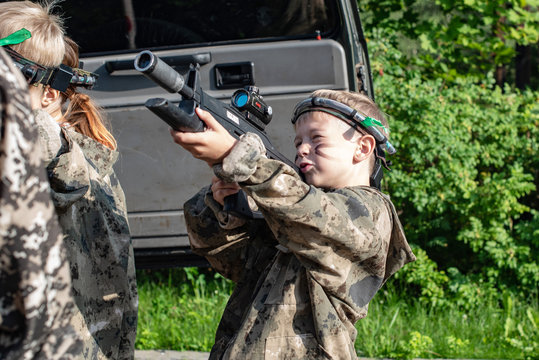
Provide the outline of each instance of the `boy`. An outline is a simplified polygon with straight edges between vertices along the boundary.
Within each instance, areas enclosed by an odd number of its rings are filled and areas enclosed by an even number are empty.
[[[373,137],[385,128],[377,120],[384,121],[382,114],[368,97],[348,92],[319,90],[297,106],[292,121],[295,127],[296,162],[305,180],[287,165],[264,157],[264,146],[255,134],[247,134],[237,141],[206,112],[197,109],[197,113],[208,128],[204,133],[184,133],[172,131],[174,140],[200,159],[212,166],[216,175],[210,188],[205,188],[185,204],[185,216],[193,251],[206,257],[214,268],[237,283],[224,312],[209,359],[357,359],[354,344],[357,333],[354,326],[357,320],[366,316],[369,302],[388,277],[405,264],[415,259],[407,243],[395,210],[388,197],[369,184],[380,181],[376,175],[383,160],[382,143]],[[239,187],[254,201],[264,220],[248,221],[224,212],[222,206],[224,197],[237,192]],[[370,117],[360,125],[356,112]],[[374,131],[369,124],[378,127]]]

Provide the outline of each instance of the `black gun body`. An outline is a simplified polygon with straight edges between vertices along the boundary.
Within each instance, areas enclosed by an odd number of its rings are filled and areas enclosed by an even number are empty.
[[[297,166],[282,154],[273,146],[266,133],[252,125],[246,118],[246,116],[233,108],[228,106],[223,106],[222,102],[205,94],[201,96],[205,99],[200,103],[202,104],[201,108],[213,114],[216,119],[222,126],[228,130],[231,135],[237,139],[243,134],[248,132],[255,133],[260,137],[264,144],[268,158],[278,160],[289,165],[298,171]]]
[[[298,171],[296,165],[283,155],[273,146],[266,133],[255,127],[240,113],[236,110],[223,104],[218,100],[205,94],[201,94],[202,99],[199,107],[211,113],[214,117],[234,138],[238,139],[243,134],[249,132],[255,133],[260,137],[264,144],[268,158],[278,160],[285,163]],[[152,98],[147,101],[145,106],[164,121],[172,128],[178,131],[193,132],[199,132],[204,131],[205,126],[202,120],[200,120],[194,111],[194,106],[188,102],[193,100],[182,100],[178,105],[170,104],[168,100],[161,98]]]

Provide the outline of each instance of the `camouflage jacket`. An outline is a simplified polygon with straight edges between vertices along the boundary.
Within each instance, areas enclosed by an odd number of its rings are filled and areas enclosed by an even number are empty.
[[[206,257],[214,268],[237,283],[225,310],[217,332],[210,359],[356,359],[354,344],[357,333],[354,324],[367,314],[368,303],[386,280],[390,276],[406,263],[415,259],[408,245],[394,208],[389,198],[373,188],[362,186],[326,191],[305,184],[294,170],[285,164],[263,157],[264,148],[256,135],[247,134],[232,150],[222,164],[214,168],[215,174],[228,181],[239,181],[242,188],[254,201],[264,216],[264,220],[246,221],[222,212],[207,187],[186,203],[184,207],[191,245],[195,252]]]
[[[75,307],[71,291],[71,282],[68,263],[65,254],[61,232],[50,196],[49,185],[41,161],[41,153],[38,147],[36,125],[30,110],[27,85],[18,69],[13,67],[11,58],[0,48],[0,243],[0,359],[76,359],[81,350],[81,341],[71,324]]]
[[[41,141],[43,146],[47,171],[52,190],[52,196],[59,218],[60,224],[66,236],[65,242],[70,263],[75,300],[86,325],[77,323],[77,328],[85,334],[84,358],[133,359],[136,333],[138,302],[133,253],[123,192],[113,170],[113,165],[117,159],[118,153],[86,136],[69,129],[62,128],[45,112],[39,111],[35,114]],[[85,333],[87,327],[92,337]],[[96,341],[99,348],[95,348]]]

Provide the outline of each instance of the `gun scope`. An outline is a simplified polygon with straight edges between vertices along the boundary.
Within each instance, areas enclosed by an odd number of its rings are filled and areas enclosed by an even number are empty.
[[[249,86],[244,89],[240,89],[235,92],[232,96],[231,101],[232,105],[241,111],[246,111],[254,115],[259,119],[266,125],[271,121],[272,115],[272,108],[265,103],[263,99],[259,94],[259,89],[254,86]]]

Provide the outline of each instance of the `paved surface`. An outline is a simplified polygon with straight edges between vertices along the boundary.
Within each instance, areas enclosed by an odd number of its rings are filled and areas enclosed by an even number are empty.
[[[207,360],[209,356],[209,353],[202,352],[186,351],[182,352],[178,351],[162,350],[135,350],[135,360]],[[385,359],[359,358],[359,360],[388,360]]]
[[[161,350],[135,350],[135,360],[208,360],[209,352],[203,352],[187,351],[179,352],[181,351]],[[392,360],[390,359],[360,358],[359,358],[357,360]],[[421,360],[420,358],[415,360]],[[457,358],[452,360],[458,360]],[[443,359],[437,359],[440,360],[445,360]]]
[[[135,350],[135,360],[207,360],[209,356],[209,353],[202,352],[186,351],[182,352],[178,351],[162,350]]]
[[[204,352],[185,351],[183,352],[177,351],[163,350],[135,350],[135,360],[208,360],[209,354],[210,353]],[[375,358],[358,358],[358,360],[393,360],[384,358],[383,359]],[[454,360],[467,360],[465,359],[451,359]],[[439,360],[450,360],[448,359],[436,359]],[[417,360],[424,360],[422,359],[414,359]]]

